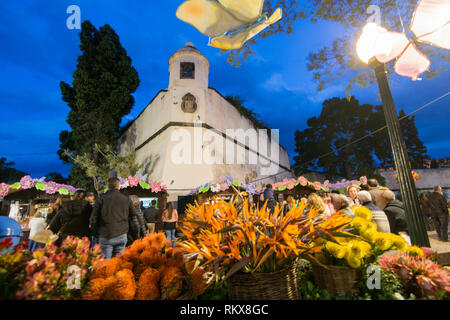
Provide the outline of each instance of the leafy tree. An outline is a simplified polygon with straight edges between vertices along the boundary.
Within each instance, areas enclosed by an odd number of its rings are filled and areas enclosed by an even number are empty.
[[[132,95],[136,90],[140,82],[137,72],[131,64],[131,59],[121,44],[118,36],[112,28],[107,24],[97,30],[89,21],[84,21],[80,34],[80,49],[82,53],[78,58],[77,68],[73,74],[72,86],[62,81],[60,85],[63,99],[70,108],[67,121],[72,131],[61,131],[60,136],[60,149],[58,153],[63,161],[74,164],[69,177],[71,184],[78,187],[89,188],[93,187],[93,180],[89,179],[80,164],[73,161],[77,156],[88,156],[96,167],[105,167],[106,160],[94,146],[99,145],[112,147],[116,145],[122,117],[128,114],[134,104],[134,99]],[[63,150],[69,150],[68,154]]]
[[[406,117],[404,110],[400,110],[399,117],[401,119],[400,124],[412,169],[419,169],[423,168],[425,159],[431,159],[427,154],[427,149],[419,137],[417,128],[415,124],[415,116]],[[386,168],[395,167],[391,146],[387,129],[386,129],[376,134],[376,143],[374,146],[375,154],[381,163],[381,167]],[[377,129],[386,125],[386,121],[383,113],[382,106],[376,106],[375,111],[372,116],[370,126],[373,129]]]
[[[12,182],[16,182],[22,178],[24,176],[28,174],[11,167],[15,164],[11,161],[8,162],[6,158],[1,156],[0,161],[0,182],[10,183]]]
[[[109,146],[100,147],[99,145],[95,144],[93,149],[102,156],[105,160],[103,163],[96,164],[91,153],[86,153],[74,156],[67,151],[64,152],[64,155],[70,158],[76,166],[83,170],[84,174],[93,180],[95,190],[100,194],[105,187],[111,171],[117,172],[119,176],[124,178],[135,175],[143,166],[143,164],[136,164],[136,150],[129,150],[122,154],[118,154]]]
[[[373,138],[369,137],[364,143],[357,143],[349,145],[354,140],[366,135],[370,132],[369,122],[373,107],[369,105],[362,105],[352,96],[350,99],[333,98],[325,101],[320,115],[307,120],[308,127],[304,130],[295,132],[295,141],[296,147],[295,151],[298,155],[294,157],[295,163],[294,168],[297,175],[307,171],[322,169],[327,176],[332,179],[343,177],[348,179],[357,178],[362,175],[373,176],[374,161],[372,143]],[[318,158],[318,156],[332,152],[332,154]]]
[[[313,72],[313,77],[319,91],[323,89],[332,82],[341,81],[343,77],[349,77],[347,91],[358,85],[366,87],[376,82],[373,72],[357,58],[355,47],[356,42],[369,16],[366,11],[369,6],[374,4],[372,0],[333,1],[315,0],[306,1],[296,0],[266,0],[264,10],[271,13],[278,7],[283,8],[283,18],[260,34],[246,43],[241,49],[227,52],[228,56],[227,60],[230,64],[238,66],[254,53],[252,46],[260,40],[275,34],[290,34],[294,32],[294,23],[301,21],[309,21],[313,23],[320,21],[327,21],[339,23],[346,30],[329,45],[309,54],[307,61],[307,69]],[[402,22],[405,27],[409,25],[418,0],[380,0],[375,3],[381,8],[382,25],[390,30],[399,32],[403,31]],[[450,61],[450,55],[446,50],[418,42],[416,43],[417,47],[432,60],[431,69],[427,72],[426,77],[431,78],[446,70],[444,63]],[[387,65],[391,74],[393,74],[393,63]]]

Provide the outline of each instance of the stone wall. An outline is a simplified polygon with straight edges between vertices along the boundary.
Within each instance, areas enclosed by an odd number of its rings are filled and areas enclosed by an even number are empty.
[[[415,182],[417,191],[431,191],[435,185],[440,185],[444,191],[450,193],[450,168],[440,168],[438,169],[415,169],[414,171],[418,173],[419,177],[419,180]],[[395,191],[399,191],[399,186],[393,176],[397,171],[386,171],[384,172],[379,172],[386,180],[386,186],[390,189]]]

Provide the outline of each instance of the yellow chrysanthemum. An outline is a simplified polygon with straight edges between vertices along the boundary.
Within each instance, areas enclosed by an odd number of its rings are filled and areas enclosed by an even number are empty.
[[[364,206],[362,206],[355,209],[355,215],[356,217],[360,217],[368,221],[372,221],[372,214],[371,210],[370,210]]]
[[[405,239],[402,237],[398,235],[392,234],[391,237],[392,242],[396,249],[400,251],[404,251],[407,250],[408,246],[408,245]]]
[[[372,254],[372,248],[370,244],[364,241],[358,240],[353,240],[349,242],[349,246],[351,250],[355,257],[364,258],[370,257]]]
[[[370,229],[364,230],[366,231],[361,232],[361,236],[362,238],[370,243],[373,243],[375,238],[375,235],[378,233],[375,231]]]
[[[361,217],[356,217],[351,221],[351,225],[357,229],[360,233],[365,231],[366,230],[368,226],[368,221]]]
[[[371,230],[376,232],[377,230],[377,224],[374,222],[372,221],[368,223],[367,226],[367,230]]]
[[[406,250],[407,253],[421,257],[425,254],[424,253],[422,249],[416,246],[409,246]]]
[[[331,255],[339,259],[340,259],[344,258],[347,253],[348,247],[336,244],[332,242],[327,242],[325,246],[328,251],[329,251]]]
[[[380,249],[384,251],[389,249],[391,247],[393,243],[388,234],[377,232],[374,237],[374,239],[373,243]]]
[[[358,258],[351,255],[350,255],[345,259],[347,263],[351,268],[355,268],[355,269],[360,267],[362,262],[361,263],[361,259]]]

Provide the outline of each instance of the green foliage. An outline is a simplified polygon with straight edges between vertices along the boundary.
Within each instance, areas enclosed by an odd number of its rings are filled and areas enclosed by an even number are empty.
[[[237,109],[240,114],[250,120],[256,128],[265,129],[269,130],[269,127],[264,124],[260,119],[260,115],[254,112],[253,109],[248,109],[248,108],[244,106],[245,101],[239,97],[237,96],[233,96],[229,95],[224,98]]]
[[[217,282],[213,281],[207,288],[203,294],[197,297],[194,297],[193,300],[228,300],[228,297],[227,286],[226,282]]]
[[[361,281],[358,283],[357,292],[353,293],[349,293],[344,296],[335,295],[330,293],[326,290],[318,286],[314,282],[314,277],[311,268],[311,264],[305,261],[303,265],[299,270],[298,277],[300,292],[303,300],[397,300],[410,299],[415,300],[417,297],[405,295],[405,290],[396,274],[388,270],[380,268],[380,289],[368,289],[366,284],[368,277],[365,267],[361,271]]]
[[[82,53],[78,58],[77,67],[73,74],[72,86],[62,81],[60,85],[63,99],[70,108],[67,121],[72,131],[61,131],[60,136],[60,149],[58,153],[63,161],[74,164],[70,174],[70,184],[79,187],[93,186],[87,174],[87,170],[93,175],[100,175],[93,166],[97,166],[100,171],[104,169],[107,160],[95,149],[95,145],[107,146],[112,147],[116,145],[122,117],[128,114],[134,104],[134,99],[132,95],[136,90],[140,82],[137,72],[131,64],[131,59],[127,54],[114,30],[107,24],[97,30],[89,21],[84,21],[80,34],[80,49]],[[76,156],[81,157],[78,163],[73,162]],[[86,163],[86,167],[80,168],[81,162]],[[71,156],[63,151],[69,150]],[[98,185],[94,178],[94,184]]]
[[[362,105],[352,96],[350,99],[333,98],[325,101],[320,115],[307,120],[308,128],[302,131],[296,131],[295,136],[296,152],[294,168],[297,175],[313,170],[321,170],[331,179],[341,178],[354,179],[364,176],[377,179],[381,184],[385,184],[385,179],[374,171],[376,167],[375,156],[381,163],[382,168],[394,167],[392,152],[387,129],[381,130],[370,136],[368,134],[383,127],[386,123],[382,106]],[[398,117],[402,119],[401,125],[409,157],[413,168],[422,168],[425,159],[429,159],[426,148],[418,135],[414,116],[406,117],[402,109]],[[353,142],[364,137],[362,141]]]
[[[22,177],[27,175],[27,174],[12,167],[15,163],[11,161],[8,162],[6,158],[1,156],[0,161],[0,182],[8,183],[15,182],[21,179]]]
[[[70,157],[75,165],[83,170],[86,176],[91,177],[94,182],[94,186],[98,193],[105,188],[111,171],[116,171],[120,177],[134,176],[143,166],[142,164],[136,164],[136,150],[129,150],[122,154],[118,154],[108,145],[101,147],[95,143],[94,150],[103,157],[106,161],[96,164],[91,154],[86,153],[79,155],[72,155],[67,149],[64,153],[65,156]]]
[[[350,100],[346,99],[333,98],[325,101],[320,116],[307,119],[308,129],[295,132],[295,141],[296,147],[295,151],[298,155],[294,157],[295,163],[294,167],[296,175],[321,168],[327,176],[332,179],[340,177],[344,177],[348,179],[359,178],[362,174],[373,173],[374,164],[373,149],[374,137],[369,137],[362,143],[357,143],[343,147],[358,138],[365,136],[370,132],[369,121],[373,107],[369,105],[361,105],[353,96]],[[328,154],[320,158],[317,157]]]
[[[402,32],[402,21],[406,28],[410,23],[417,0],[380,0],[375,3],[371,0],[336,1],[312,0],[308,1],[292,0],[266,0],[264,11],[270,13],[280,6],[283,10],[283,18],[277,23],[271,26],[249,41],[240,50],[222,51],[228,54],[227,62],[238,67],[249,57],[255,53],[252,48],[257,42],[275,34],[290,34],[294,32],[294,26],[301,26],[300,20],[315,23],[322,21],[334,22],[344,27],[344,31],[331,43],[316,51],[309,54],[307,58],[307,69],[313,73],[313,79],[317,84],[318,91],[322,90],[333,83],[347,81],[346,92],[358,86],[367,87],[375,83],[375,77],[371,69],[358,59],[355,48],[356,43],[369,16],[366,11],[370,5],[375,4],[381,8],[382,25],[392,31]],[[450,55],[446,50],[418,42],[416,42],[417,47],[432,61],[431,68],[426,74],[427,79],[438,76],[447,69],[444,63],[450,61]],[[386,64],[390,78],[394,72],[393,63]]]

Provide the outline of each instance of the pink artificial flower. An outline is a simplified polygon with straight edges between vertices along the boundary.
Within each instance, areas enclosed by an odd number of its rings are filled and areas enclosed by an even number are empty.
[[[9,191],[10,187],[8,184],[4,183],[0,183],[0,199],[1,199],[7,195]]]
[[[34,187],[34,180],[28,175],[23,177],[22,177],[20,181],[20,186],[21,184],[22,189],[29,189]]]
[[[360,179],[361,184],[363,185],[367,185],[367,177],[365,176],[361,176]]]
[[[324,187],[328,187],[330,184],[329,180],[325,180],[323,184]]]
[[[130,187],[134,187],[138,185],[139,183],[139,178],[135,176],[133,177],[129,176],[128,179],[129,185]]]
[[[302,176],[301,175],[298,179],[299,184],[304,187],[305,186],[308,184],[308,180],[304,177]]]
[[[61,186],[52,181],[45,183],[45,192],[48,194],[53,194],[57,193],[60,187]]]
[[[295,185],[294,187],[294,183],[290,182],[287,184],[287,189],[290,190],[294,189]]]
[[[321,183],[317,181],[315,181],[314,183],[313,181],[313,186],[316,191],[317,189],[317,191],[321,189]]]

